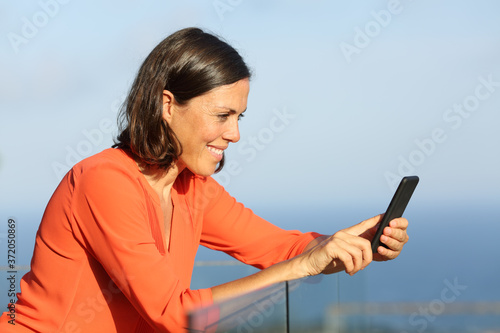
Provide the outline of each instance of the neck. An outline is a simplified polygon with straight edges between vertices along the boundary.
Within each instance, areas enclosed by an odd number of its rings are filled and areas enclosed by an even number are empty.
[[[170,197],[170,193],[173,185],[178,176],[186,167],[179,165],[181,163],[177,163],[170,167],[167,171],[156,167],[143,167],[139,165],[140,170],[143,174],[148,182],[158,195],[161,200],[166,200]]]

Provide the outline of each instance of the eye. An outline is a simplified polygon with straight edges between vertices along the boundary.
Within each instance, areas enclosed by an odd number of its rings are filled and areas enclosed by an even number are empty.
[[[224,121],[228,120],[230,116],[235,115],[235,112],[228,112],[230,113],[225,113],[217,114],[217,119],[218,117],[219,121]],[[244,114],[242,113],[238,115],[237,118],[238,121],[242,119],[244,116]]]
[[[224,121],[228,119],[229,115],[229,113],[225,113],[227,114],[219,114],[216,116],[220,119],[218,120]]]

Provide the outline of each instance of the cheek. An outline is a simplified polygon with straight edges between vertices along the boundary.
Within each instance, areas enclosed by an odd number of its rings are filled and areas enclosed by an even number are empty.
[[[174,130],[182,144],[185,151],[200,151],[204,149],[206,145],[215,141],[222,136],[224,128],[224,123],[211,119],[201,119],[197,117],[193,117],[189,119],[183,119],[183,124],[175,124],[183,126],[177,126],[178,132]]]
[[[199,130],[199,137],[202,141],[206,143],[210,143],[221,137],[223,130],[223,126],[219,123],[212,123],[205,125],[202,130]]]
[[[205,127],[202,129],[199,128],[195,129],[194,127],[192,131],[187,131],[183,133],[182,141],[185,152],[190,151],[195,154],[203,152],[207,145],[214,142],[221,136],[220,132],[215,125],[209,127]]]

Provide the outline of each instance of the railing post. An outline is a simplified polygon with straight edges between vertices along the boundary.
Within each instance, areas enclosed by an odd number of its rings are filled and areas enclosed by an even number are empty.
[[[290,333],[290,320],[289,301],[289,283],[287,280],[285,283],[285,306],[286,324],[286,332],[289,333]]]

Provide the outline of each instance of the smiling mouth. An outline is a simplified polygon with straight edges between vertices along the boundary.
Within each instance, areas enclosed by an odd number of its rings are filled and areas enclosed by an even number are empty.
[[[222,160],[223,156],[223,149],[216,148],[211,146],[207,146],[207,149],[212,156],[218,161]]]
[[[209,146],[207,147],[209,151],[217,155],[218,155],[222,156],[223,152],[223,150],[219,149]]]

